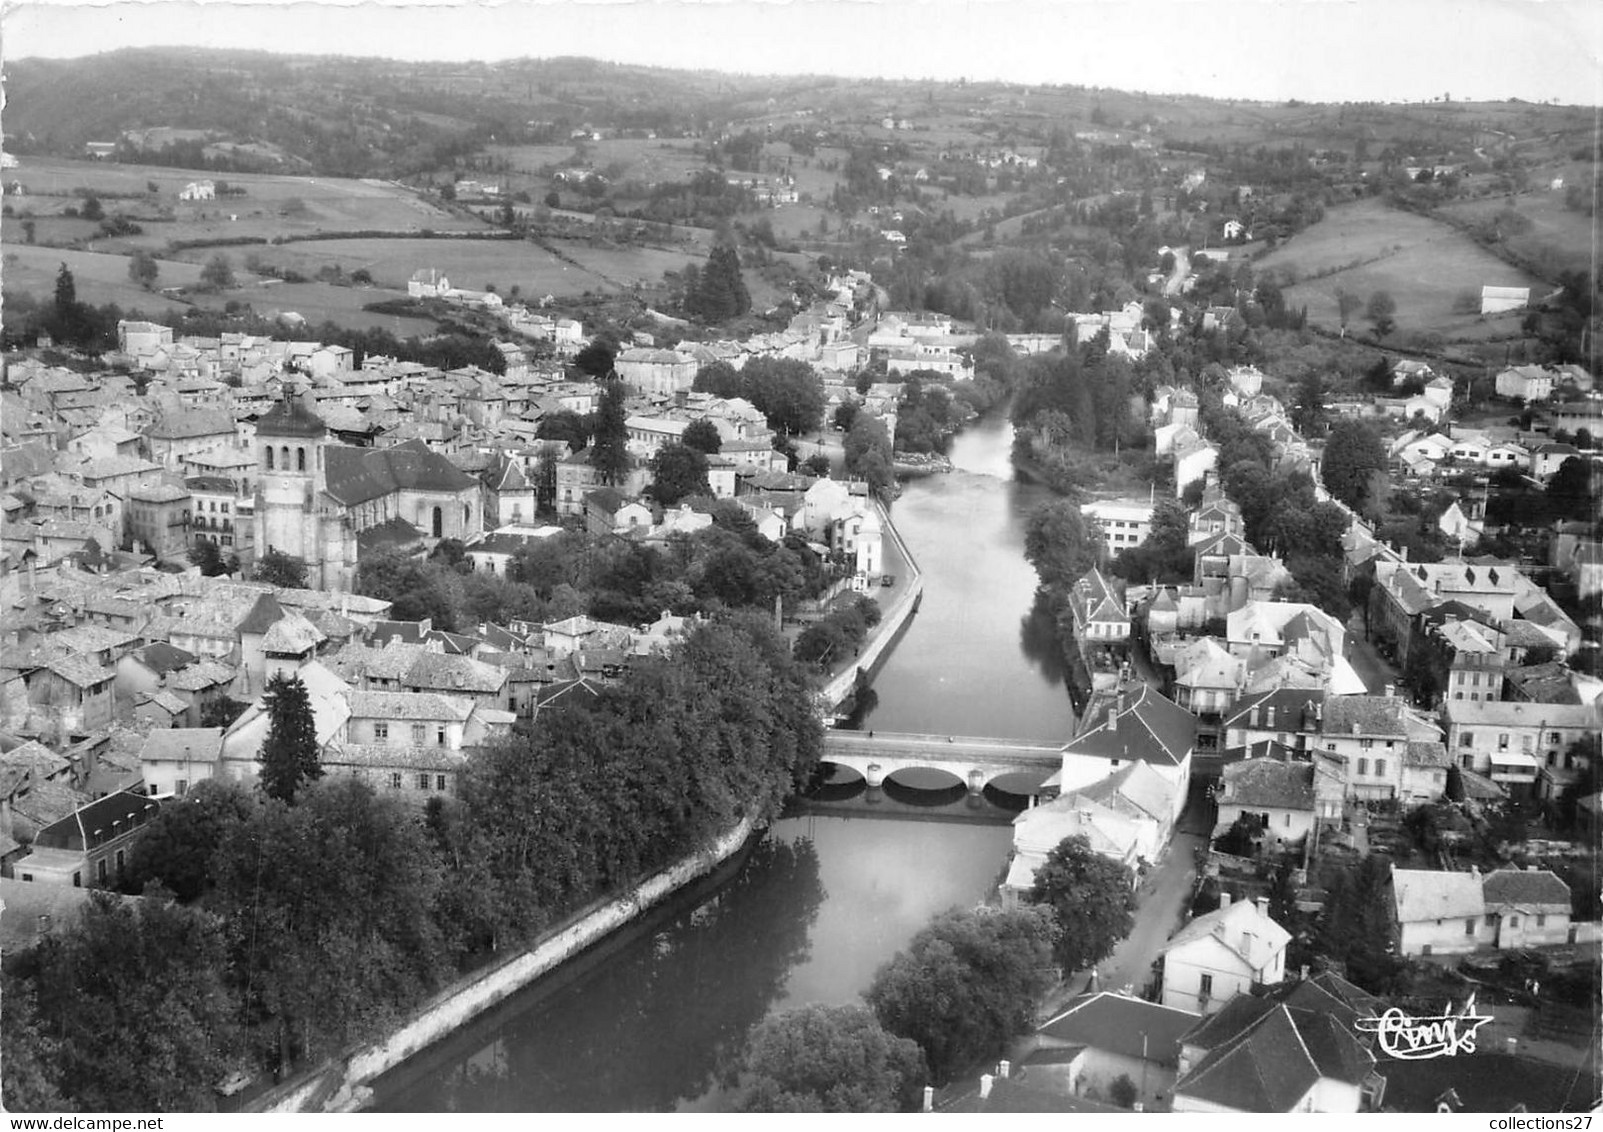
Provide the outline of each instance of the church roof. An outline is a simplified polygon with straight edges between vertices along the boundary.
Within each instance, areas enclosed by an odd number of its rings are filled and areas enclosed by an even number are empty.
[[[328,494],[340,502],[352,505],[383,497],[399,490],[429,491],[453,493],[476,487],[478,481],[418,440],[412,440],[389,448],[375,449],[331,445],[325,451]]]

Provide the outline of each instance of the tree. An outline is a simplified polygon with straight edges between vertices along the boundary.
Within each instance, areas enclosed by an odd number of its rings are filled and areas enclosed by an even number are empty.
[[[588,444],[590,435],[589,425],[585,418],[569,410],[562,410],[541,419],[535,435],[540,439],[566,442],[570,451],[578,451]]]
[[[627,448],[627,420],[624,408],[624,390],[622,381],[612,380],[605,383],[594,419],[593,434],[590,449],[592,466],[604,484],[615,485],[622,482],[628,471],[630,460]]]
[[[1372,493],[1372,478],[1377,472],[1384,473],[1387,465],[1385,450],[1377,434],[1363,422],[1344,420],[1335,425],[1328,436],[1320,472],[1325,486],[1335,497],[1356,510],[1363,510]]]
[[[292,804],[296,794],[305,783],[321,777],[320,753],[315,721],[306,687],[298,675],[290,677],[278,672],[268,681],[263,699],[270,723],[261,753],[261,785],[268,796]]]
[[[712,420],[707,418],[700,418],[690,423],[681,435],[681,444],[705,455],[716,455],[721,450],[721,437],[716,426]]]
[[[226,254],[219,252],[208,259],[200,274],[201,281],[211,289],[222,290],[234,287],[236,282],[231,261]]]
[[[76,926],[47,936],[37,948],[34,986],[43,1030],[59,1043],[55,1067],[72,1107],[93,1111],[207,1111],[216,1107],[213,1086],[226,1072],[236,1042],[238,1003],[225,978],[224,936],[218,917],[174,903],[169,896],[155,891],[136,903],[101,895],[92,896]]]
[[[828,1006],[814,1004],[766,1018],[750,1033],[742,1058],[739,1077],[740,1111],[766,1113],[795,1112],[884,1113],[909,1110],[912,1090],[922,1078],[922,1056],[916,1041],[887,1034],[871,1012],[859,1005]]]
[[[652,483],[646,490],[653,500],[665,507],[676,507],[682,499],[691,496],[710,496],[711,492],[707,478],[707,462],[705,456],[696,449],[680,443],[663,444],[651,459]]]
[[[823,453],[817,452],[808,456],[801,464],[798,470],[806,474],[822,478],[828,478],[831,468],[829,457]]]
[[[7,1111],[13,1113],[59,1111],[67,1107],[60,1086],[60,1043],[48,1036],[46,1023],[39,1016],[32,982],[14,974],[8,969],[0,972],[0,993],[5,1004],[5,1025],[0,1027],[0,1061],[6,1068],[0,1083],[0,1096]]]
[[[821,380],[811,366],[800,360],[762,357],[749,361],[741,372],[746,396],[758,410],[764,413],[770,428],[785,435],[805,433],[818,428],[825,404]]]
[[[1387,291],[1377,290],[1371,294],[1366,307],[1366,317],[1374,327],[1377,337],[1384,337],[1395,328],[1394,316],[1397,308],[1395,300]]]
[[[1311,370],[1299,381],[1297,400],[1292,412],[1292,424],[1305,437],[1316,437],[1322,430],[1325,418],[1325,380],[1319,372]]]
[[[1102,548],[1101,532],[1093,523],[1088,523],[1074,499],[1058,499],[1041,504],[1032,511],[1027,521],[1025,536],[1025,554],[1044,586],[1069,587],[1094,566]]]
[[[206,700],[202,707],[200,717],[200,727],[216,727],[226,729],[244,712],[249,705],[226,696],[219,696]]]
[[[1127,936],[1132,927],[1135,903],[1129,869],[1092,851],[1084,835],[1062,840],[1037,870],[1030,896],[1032,902],[1051,908],[1059,929],[1052,953],[1065,976],[1091,967],[1111,954],[1116,944]]]
[[[1045,907],[1027,906],[1011,910],[950,910],[936,917],[905,949],[877,972],[865,997],[883,1027],[892,1034],[913,1039],[923,1049],[932,1078],[940,1085],[976,1062],[997,1057],[1011,1038],[1033,1027],[1037,1000],[1052,982],[1052,947],[1056,930],[1053,913]]]
[[[145,290],[152,289],[159,275],[159,268],[156,258],[146,249],[136,249],[130,257],[128,270],[129,278]]]
[[[895,484],[895,475],[890,437],[882,420],[866,413],[859,413],[844,441],[845,464],[848,474],[867,482],[871,491],[883,498],[891,492]]]
[[[1545,490],[1547,502],[1555,518],[1585,521],[1596,518],[1599,507],[1599,497],[1603,490],[1586,457],[1573,456],[1566,459],[1549,482]]]
[[[597,379],[604,379],[613,374],[617,350],[612,343],[598,336],[576,354],[573,362],[577,368]]]
[[[1337,287],[1335,293],[1338,310],[1339,321],[1344,336],[1351,317],[1362,305],[1362,300],[1359,295],[1342,287]]]
[[[252,580],[284,588],[307,589],[307,565],[304,559],[270,548],[258,560]]]
[[[224,921],[233,982],[243,998],[237,1011],[254,1052],[283,1075],[298,1061],[322,1056],[389,1029],[407,1009],[437,986],[447,959],[438,913],[444,871],[423,824],[392,791],[379,796],[365,782],[344,776],[310,785],[293,807],[272,799],[263,800],[249,820],[229,828],[215,856],[215,887],[206,902]]]
[[[85,219],[98,222],[104,219],[104,208],[98,197],[90,195],[85,200],[79,211],[79,215]]]
[[[731,243],[721,241],[711,252],[705,266],[701,271],[696,292],[687,297],[687,310],[694,316],[707,323],[717,323],[746,314],[751,306],[750,296],[743,281],[738,253]]]
[[[452,595],[445,584],[451,573],[449,565],[442,562],[421,562],[412,556],[393,548],[384,548],[363,556],[358,566],[355,584],[356,592],[392,602],[391,616],[398,620],[415,621],[429,620],[434,628],[452,632],[456,627],[456,614]]]
[[[853,401],[843,401],[837,408],[833,416],[833,424],[835,428],[844,433],[849,433],[860,411],[860,405]]]
[[[132,848],[121,888],[132,894],[141,894],[149,884],[159,884],[182,902],[192,902],[210,889],[212,882],[212,858],[231,826],[250,818],[260,802],[238,783],[219,780],[204,780],[195,784],[188,793],[163,805]]]
[[[721,398],[733,398],[747,396],[747,381],[742,372],[737,370],[727,362],[717,361],[700,367],[693,382],[693,391],[706,392]]]

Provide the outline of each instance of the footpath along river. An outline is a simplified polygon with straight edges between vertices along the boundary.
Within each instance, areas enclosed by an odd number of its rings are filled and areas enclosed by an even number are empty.
[[[717,1111],[729,1107],[718,1082],[721,1070],[739,1054],[746,1031],[768,1013],[804,1004],[855,1002],[881,965],[939,910],[983,899],[1001,876],[1010,844],[1009,811],[958,789],[944,793],[890,785],[877,797],[801,801],[738,865],[679,895],[657,911],[374,1083],[375,1111]],[[1023,557],[1024,516],[1047,490],[1014,482],[1009,457],[1012,429],[1001,417],[979,421],[953,441],[953,473],[912,480],[891,515],[925,573],[923,605],[877,678],[860,726],[888,730],[1042,739],[1067,738],[1074,717],[1050,623],[1031,613],[1035,576]]]

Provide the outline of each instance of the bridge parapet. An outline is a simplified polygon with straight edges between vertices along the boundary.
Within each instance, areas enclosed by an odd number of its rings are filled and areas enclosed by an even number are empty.
[[[1039,785],[1062,767],[1060,746],[985,737],[842,731],[826,732],[823,759],[861,773],[871,786],[880,786],[885,778],[903,769],[933,769],[952,774],[976,792],[1006,775],[1025,775]]]

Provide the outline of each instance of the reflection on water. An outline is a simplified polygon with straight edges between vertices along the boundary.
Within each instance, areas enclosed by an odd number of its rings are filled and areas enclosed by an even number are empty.
[[[869,820],[857,815],[805,813],[776,822],[735,878],[711,894],[685,899],[640,930],[620,932],[595,962],[580,962],[527,990],[376,1083],[376,1111],[661,1111],[722,1108],[728,1102],[718,1086],[740,1054],[747,1030],[770,1011],[812,1003],[854,1003],[877,971],[939,910],[982,901],[997,881],[1012,835],[1005,816],[985,803],[968,821],[952,820],[952,811],[921,811],[930,820]],[[964,816],[970,803],[965,792],[955,811]]]
[[[1058,633],[1056,618],[1051,609],[1046,592],[1038,589],[1028,614],[1020,621],[1019,640],[1021,651],[1049,681],[1067,686],[1069,670]]]
[[[378,1111],[663,1111],[710,1088],[722,1064],[739,1052],[746,1032],[783,996],[790,971],[807,961],[812,945],[811,933],[825,895],[817,852],[807,836],[769,836],[756,846],[736,879],[633,939],[575,981],[553,992],[539,983],[426,1054],[430,1067],[407,1065],[377,1084]]]
[[[956,471],[911,480],[893,508],[893,520],[925,574],[925,596],[903,637],[874,680],[877,704],[861,713],[860,727],[884,730],[1066,741],[1073,733],[1073,711],[1061,662],[1047,657],[1032,619],[1038,578],[1023,556],[1025,522],[1032,507],[1051,496],[1046,488],[1014,481],[1010,461],[1011,426],[1000,415],[974,424],[954,439],[951,457]]]

